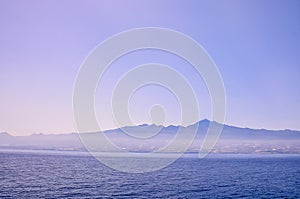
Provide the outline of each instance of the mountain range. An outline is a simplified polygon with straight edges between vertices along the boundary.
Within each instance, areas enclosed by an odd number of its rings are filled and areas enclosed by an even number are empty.
[[[170,126],[146,125],[132,126],[109,130],[102,132],[93,132],[79,135],[78,133],[56,134],[33,134],[29,136],[13,136],[6,132],[0,133],[0,148],[19,149],[59,150],[86,151],[86,148],[82,142],[86,144],[86,140],[93,140],[93,144],[89,144],[88,149],[97,151],[100,148],[90,146],[99,144],[101,151],[111,151],[111,149],[105,145],[102,138],[98,137],[102,133],[112,141],[117,146],[121,149],[126,151],[141,152],[158,151],[176,138],[179,142],[184,143],[188,141],[184,135],[189,136],[193,129],[196,129],[196,135],[187,151],[190,152],[198,152],[205,137],[209,124],[213,127],[220,124],[205,119],[187,127],[177,126]],[[300,154],[300,131],[288,130],[275,130],[257,129],[243,128],[226,125],[224,125],[221,134],[217,143],[213,148],[212,153],[295,153]],[[176,137],[177,133],[181,129],[184,134],[182,137]],[[168,149],[168,152],[177,152],[176,147]],[[136,136],[141,139],[134,139],[130,136]]]

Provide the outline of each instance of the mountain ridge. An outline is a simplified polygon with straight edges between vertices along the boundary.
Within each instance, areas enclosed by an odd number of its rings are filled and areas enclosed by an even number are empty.
[[[170,125],[165,127],[156,125],[150,125],[146,124],[135,126],[130,126],[104,131],[105,136],[121,149],[127,151],[141,152],[157,150],[158,151],[172,141],[177,137],[181,143],[192,142],[187,152],[194,152],[199,151],[206,137],[209,124],[213,129],[215,125],[221,124],[207,120],[202,120],[186,127]],[[213,149],[213,153],[300,153],[300,132],[291,130],[274,130],[258,129],[242,128],[228,125],[224,125],[217,143]],[[105,141],[99,132],[82,133],[46,134],[39,133],[26,136],[13,136],[8,133],[4,132],[0,134],[0,148],[29,149],[61,150],[86,151],[86,142],[93,142],[94,147],[87,150],[106,150],[110,152],[110,149],[100,146],[105,146]],[[184,133],[178,138],[179,128]],[[171,152],[177,152],[176,147],[169,150]],[[134,139],[131,137],[138,137],[138,139]],[[198,129],[195,128],[198,123]]]
[[[211,123],[215,123],[219,125],[223,125],[223,129],[225,127],[227,127],[235,129],[241,129],[259,131],[269,131],[278,132],[289,131],[297,133],[300,133],[300,130],[286,129],[282,129],[276,130],[272,129],[258,128],[240,127],[232,125],[217,123],[219,122],[208,120],[209,119],[205,119],[201,120],[192,124],[184,126],[180,125],[175,125],[173,124],[165,126],[161,125],[151,124],[147,124],[145,123],[133,126],[125,126],[118,128],[109,129],[102,131],[104,132],[108,132],[122,129],[126,128],[139,127],[146,127],[153,126],[165,128],[180,128],[178,127],[188,128],[188,127],[196,125],[198,122],[199,126],[198,127],[204,124],[208,125]],[[0,136],[3,135],[8,135],[14,137],[37,136],[36,135],[46,136],[53,135],[63,135],[78,134],[78,132],[62,133],[46,133],[48,134],[42,133],[35,133],[28,135],[13,135],[7,132],[0,132]],[[99,133],[97,132],[86,132],[89,133]]]

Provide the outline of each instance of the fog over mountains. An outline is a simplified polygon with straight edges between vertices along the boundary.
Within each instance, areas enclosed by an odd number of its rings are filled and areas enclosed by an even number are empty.
[[[272,130],[241,128],[232,126],[224,125],[220,138],[211,153],[300,153],[300,131],[288,130],[282,130],[276,131]],[[202,120],[197,123],[187,127],[175,126],[170,126],[166,127],[154,125],[142,125],[129,127],[125,127],[121,129],[108,130],[103,132],[116,146],[125,151],[141,152],[158,151],[174,140],[179,128],[187,135],[193,131],[198,124],[198,128],[195,139],[187,151],[190,152],[198,152],[200,148],[209,126],[220,125],[220,124],[206,120]],[[35,134],[28,136],[13,136],[7,133],[0,133],[0,148],[19,149],[62,150],[83,151],[87,150],[82,143],[82,139],[92,140],[94,143],[89,145],[89,150],[112,152],[99,137],[100,133],[93,133],[86,133],[80,138],[79,133],[58,134],[52,134],[48,135],[40,134]],[[183,136],[178,141],[184,143],[190,141]],[[174,147],[167,150],[167,152],[177,152],[177,148]],[[125,133],[140,137],[140,139],[134,139]],[[93,146],[100,146],[98,148]]]

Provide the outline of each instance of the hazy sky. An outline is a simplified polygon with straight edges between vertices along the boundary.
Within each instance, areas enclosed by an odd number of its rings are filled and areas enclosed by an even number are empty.
[[[152,26],[174,29],[190,36],[205,48],[218,66],[224,81],[227,97],[227,110],[226,123],[243,127],[275,129],[300,129],[300,17],[300,1],[273,0],[269,1],[259,0],[239,1],[126,1],[29,1],[0,0],[0,131],[4,131],[17,135],[36,133],[58,133],[75,131],[72,108],[72,97],[73,85],[81,63],[93,48],[108,37],[121,31],[133,28]],[[202,113],[201,118],[209,117],[209,96],[201,79],[178,58],[166,53],[154,51],[146,51],[133,54],[118,60],[104,78],[107,93],[112,83],[128,69],[141,63],[156,62],[169,64],[186,76],[197,92]],[[137,123],[147,123],[147,108],[154,103],[166,104],[166,110],[174,111],[168,119],[168,123],[176,123],[179,119],[175,108],[170,105],[177,104],[170,94],[158,87],[150,86],[138,91],[130,105],[130,110]],[[104,118],[104,107],[101,96],[96,95],[97,118],[108,122],[106,128],[113,128],[110,118]]]

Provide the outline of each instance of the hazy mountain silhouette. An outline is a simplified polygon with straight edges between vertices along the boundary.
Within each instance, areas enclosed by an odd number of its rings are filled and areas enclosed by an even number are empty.
[[[214,148],[212,152],[217,153],[300,153],[300,132],[292,130],[275,130],[257,129],[243,128],[226,125],[224,125],[220,138],[217,144]],[[180,129],[183,131],[183,135],[191,133],[198,124],[198,129],[194,141],[188,150],[190,152],[198,152],[200,148],[209,126],[220,125],[220,124],[207,120],[203,120],[187,127],[175,126],[169,126],[165,127],[161,126],[144,124],[137,126],[130,126],[119,129],[109,130],[102,132],[115,144],[120,148],[127,151],[146,152],[156,150],[160,150],[174,139]],[[78,134],[76,133],[43,135],[45,134],[35,134],[28,136],[13,136],[7,133],[0,133],[0,148],[34,149],[69,150],[84,151],[85,149]],[[105,144],[99,138],[99,133],[87,133],[83,136],[90,140],[94,140],[97,145],[101,146],[101,149],[105,149]],[[186,142],[185,136],[182,136],[179,141]],[[173,148],[169,152],[176,152],[177,148]],[[134,139],[130,136],[137,136],[141,139]],[[108,147],[106,151],[111,151]]]

